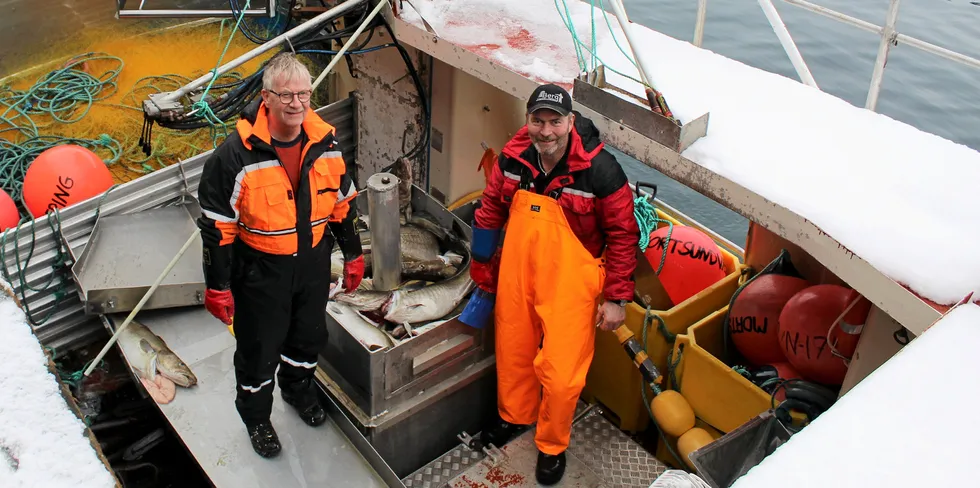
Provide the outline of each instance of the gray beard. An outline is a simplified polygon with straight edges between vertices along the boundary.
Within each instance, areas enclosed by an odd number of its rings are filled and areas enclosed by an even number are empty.
[[[558,155],[563,154],[566,148],[567,144],[556,144],[553,150],[549,151],[544,151],[538,143],[534,143],[535,149],[543,156],[554,157]]]

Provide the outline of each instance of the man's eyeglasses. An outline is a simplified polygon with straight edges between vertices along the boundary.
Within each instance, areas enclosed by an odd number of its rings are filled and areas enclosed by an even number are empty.
[[[292,102],[294,95],[298,98],[301,103],[305,103],[309,102],[312,92],[313,91],[307,90],[295,93],[283,92],[285,93],[279,93],[272,90],[268,91],[278,96],[282,104],[288,104]]]

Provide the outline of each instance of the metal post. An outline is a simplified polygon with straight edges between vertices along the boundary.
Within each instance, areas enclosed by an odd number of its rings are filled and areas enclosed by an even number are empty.
[[[770,0],[758,0],[759,3],[785,51],[799,76],[804,83],[815,88],[819,88],[788,31],[779,14]]]
[[[891,45],[895,42],[897,34],[895,28],[899,11],[899,0],[891,0],[886,19],[886,23],[883,29],[873,73],[866,103],[866,108],[874,112],[880,91],[884,71]]]
[[[653,80],[652,73],[641,57],[636,54],[639,52],[636,48],[637,43],[634,40],[629,22],[624,7],[619,0],[609,0],[610,3],[624,33],[635,61],[639,69],[639,73],[642,81],[648,85],[653,87]]]
[[[396,289],[401,283],[400,227],[398,178],[390,173],[376,173],[367,179],[367,193],[371,242],[372,272],[372,283],[375,290],[388,291]]]
[[[207,10],[197,9],[154,9],[152,10],[121,10],[117,11],[118,18],[127,18],[131,19],[142,18],[189,18],[212,17],[233,17],[238,14],[230,10],[211,9]],[[267,15],[266,9],[250,9],[243,12],[246,17],[263,17]]]
[[[697,5],[697,13],[694,37],[694,45],[701,48],[703,41],[704,29],[706,18],[706,6],[707,0],[698,0]]]

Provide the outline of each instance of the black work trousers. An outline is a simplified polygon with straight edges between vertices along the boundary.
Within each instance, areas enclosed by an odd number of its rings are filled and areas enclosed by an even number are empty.
[[[273,404],[274,376],[278,376],[279,384],[282,394],[293,398],[302,405],[308,405],[317,399],[313,378],[319,353],[325,347],[328,336],[325,320],[330,280],[329,254],[333,245],[331,236],[327,233],[316,248],[294,256],[276,256],[259,252],[240,242],[236,242],[231,287],[235,305],[234,328],[237,345],[234,361],[237,384],[236,408],[246,426],[269,420]]]

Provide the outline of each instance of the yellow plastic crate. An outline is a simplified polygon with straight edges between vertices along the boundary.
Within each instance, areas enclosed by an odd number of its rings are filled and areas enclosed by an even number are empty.
[[[725,305],[689,328],[686,334],[678,335],[674,345],[673,358],[680,358],[675,373],[679,386],[678,390],[692,407],[696,417],[725,433],[733,430],[771,407],[771,396],[718,359],[721,355],[724,345],[724,318],[729,306]]]
[[[650,422],[649,415],[641,395],[642,376],[612,333],[599,331],[595,340],[595,353],[582,396],[587,402],[598,402],[604,405],[622,430],[636,432],[646,429]],[[651,310],[651,314],[658,316],[671,334],[683,333],[692,325],[715,310],[727,305],[738,286],[740,276],[745,268],[733,254],[720,247],[727,275],[722,279],[695,295],[667,310]],[[667,356],[673,347],[658,330],[657,319],[652,319],[647,331],[647,342],[645,346],[648,355],[667,381]],[[635,303],[629,303],[626,308],[626,325],[641,342],[646,309]],[[682,225],[673,218],[657,209],[659,216],[675,225]],[[653,394],[647,389],[648,396]]]

